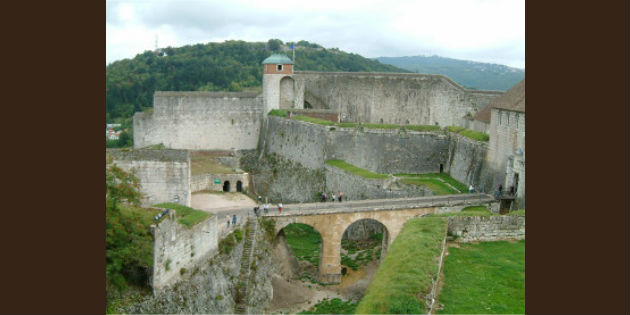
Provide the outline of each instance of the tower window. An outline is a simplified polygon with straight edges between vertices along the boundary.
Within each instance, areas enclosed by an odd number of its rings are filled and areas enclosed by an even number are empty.
[[[277,65],[277,71],[280,72],[283,70],[283,65]]]

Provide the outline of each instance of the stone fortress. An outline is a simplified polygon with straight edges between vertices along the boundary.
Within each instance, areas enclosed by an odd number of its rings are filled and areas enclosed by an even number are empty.
[[[165,164],[155,170],[165,174],[162,179],[139,177],[144,191],[148,196],[145,204],[169,201],[176,195],[183,204],[190,205],[190,193],[197,187],[219,187],[214,178],[226,179],[218,174],[197,179],[181,168],[182,161],[190,164],[190,155],[199,152],[221,152],[234,167],[253,171],[241,174],[247,189],[287,203],[315,201],[319,192],[343,191],[349,200],[430,195],[430,191],[402,184],[393,176],[387,179],[364,179],[327,164],[328,159],[339,159],[356,166],[376,173],[391,174],[403,173],[416,174],[445,172],[466,185],[472,184],[477,191],[493,194],[501,184],[505,193],[511,188],[513,194],[506,194],[503,207],[525,208],[525,87],[524,79],[507,92],[468,90],[443,75],[387,73],[361,73],[294,71],[293,61],[284,55],[274,54],[262,62],[264,68],[262,93],[214,92],[155,92],[153,111],[134,114],[134,151],[157,145],[184,152],[171,162],[164,153],[161,162]],[[447,131],[417,131],[406,129],[407,125],[458,126],[489,134],[489,142],[477,141]],[[326,126],[268,114],[274,110],[282,109],[297,114],[341,122],[361,123],[358,127]],[[362,124],[398,124],[400,129],[363,128]],[[134,159],[121,152],[114,152],[114,158]],[[186,183],[172,184],[183,179]],[[200,181],[210,181],[206,186]],[[187,185],[189,191],[181,191]]]
[[[278,231],[286,224],[300,222],[314,226],[322,234],[323,244],[319,280],[325,283],[338,283],[341,276],[339,245],[350,223],[370,217],[385,230],[383,248],[394,239],[406,219],[424,214],[459,211],[466,206],[487,203],[492,210],[525,208],[525,86],[523,80],[507,92],[467,90],[443,75],[383,73],[357,73],[294,71],[292,61],[284,55],[273,55],[263,61],[263,93],[155,91],[153,111],[134,113],[134,149],[106,150],[115,163],[123,169],[134,171],[140,182],[144,207],[170,201],[191,207],[192,194],[201,191],[240,191],[267,197],[274,203],[281,201],[294,209],[282,216],[271,214],[278,222]],[[218,241],[231,231],[220,227],[218,216],[213,216],[190,229],[175,223],[172,214],[154,228],[154,266],[152,284],[154,291],[161,291],[181,279],[181,270],[206,265],[205,261],[217,253]],[[472,184],[477,191],[493,194],[500,184],[506,192],[512,187],[513,194],[504,194],[499,203],[487,194],[471,201],[472,195],[442,196],[426,199],[417,197],[434,195],[430,189],[404,183],[396,174],[443,173],[467,185]],[[473,240],[507,237],[524,237],[524,218],[493,217],[488,220],[464,221],[449,218],[449,231]],[[205,155],[212,156],[234,171],[227,174],[192,174],[191,159]],[[489,141],[477,141],[447,130],[415,131],[413,125],[457,126],[489,134]],[[297,204],[318,201],[320,192],[344,192],[344,203],[321,205],[340,209],[310,211],[305,215],[301,208],[316,207],[321,204]],[[326,163],[333,158],[375,173],[387,174],[386,178],[364,178]],[[314,117],[337,123],[333,125],[318,124],[291,118],[292,114]],[[228,280],[219,277],[219,283],[227,298]],[[385,129],[369,124],[393,124],[399,127]],[[287,111],[288,117],[275,115],[274,110]],[[388,204],[366,206],[367,202],[384,202]],[[349,206],[354,203],[361,209],[355,211]],[[257,300],[250,305],[265,304]],[[172,260],[173,268],[166,267]]]

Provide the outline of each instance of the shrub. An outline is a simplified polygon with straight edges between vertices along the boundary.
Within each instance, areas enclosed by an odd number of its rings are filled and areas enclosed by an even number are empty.
[[[185,274],[187,270],[185,268],[181,268],[179,272],[181,276],[182,275]]]

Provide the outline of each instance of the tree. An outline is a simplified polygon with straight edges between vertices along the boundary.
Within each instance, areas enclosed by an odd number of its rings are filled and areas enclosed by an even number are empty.
[[[270,39],[267,44],[269,50],[270,50],[273,52],[279,52],[283,43],[281,40],[277,39]]]
[[[114,164],[106,168],[106,287],[112,285],[118,289],[126,289],[128,281],[124,275],[132,275],[133,281],[140,285],[145,284],[152,262],[151,234],[147,226],[141,223],[139,217],[121,212],[121,204],[138,206],[142,195],[139,191],[139,181],[133,174],[124,171]]]

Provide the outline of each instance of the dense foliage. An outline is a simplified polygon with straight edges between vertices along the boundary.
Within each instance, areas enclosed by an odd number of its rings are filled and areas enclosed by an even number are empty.
[[[137,208],[141,195],[138,190],[139,186],[138,178],[114,165],[110,165],[106,170],[106,261],[106,283],[108,308],[112,299],[119,299],[121,292],[126,290],[129,285],[142,288],[148,288],[149,273],[153,263],[152,237],[150,231],[150,226],[153,216],[159,211]]]
[[[526,77],[524,70],[510,67],[504,65],[476,62],[447,58],[436,56],[408,56],[406,57],[380,57],[375,59],[383,63],[393,65],[416,73],[439,74],[445,75],[461,85],[468,88],[490,90],[507,90]]]
[[[262,86],[262,61],[274,52],[280,51],[292,57],[292,52],[288,50],[289,44],[276,39],[265,42],[226,41],[221,43],[213,43],[190,45],[177,48],[167,47],[158,52],[147,51],[133,58],[116,61],[106,66],[106,118],[108,122],[119,121],[132,116],[134,112],[152,107],[153,92],[157,90],[166,91],[250,91]],[[328,49],[306,41],[295,42],[296,70],[331,71],[356,71],[405,72],[407,71],[334,48]]]

